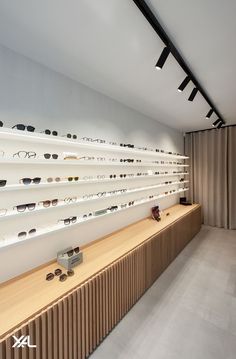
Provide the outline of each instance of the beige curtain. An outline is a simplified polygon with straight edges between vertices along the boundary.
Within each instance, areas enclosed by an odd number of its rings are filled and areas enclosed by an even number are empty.
[[[185,152],[190,158],[190,190],[189,195],[191,201],[202,205],[203,209],[203,223],[208,225],[232,229],[236,229],[236,127],[233,126],[220,129],[209,130],[186,134],[185,139]]]

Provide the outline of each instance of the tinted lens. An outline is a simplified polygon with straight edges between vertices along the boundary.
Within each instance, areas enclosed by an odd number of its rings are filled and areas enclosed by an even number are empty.
[[[71,138],[72,137],[71,134],[67,134],[67,138]]]
[[[64,219],[64,223],[65,225],[69,225],[70,223],[70,219]]]
[[[73,276],[74,275],[74,271],[71,269],[72,270],[68,270],[67,273],[68,276]]]
[[[52,135],[55,136],[59,135],[58,134],[58,132],[56,131],[52,131]]]
[[[56,206],[58,203],[58,199],[54,199],[53,201],[52,199],[52,206]]]
[[[32,235],[36,233],[36,229],[32,229],[29,231],[29,235]]]
[[[67,279],[67,275],[66,274],[61,274],[63,275],[60,275],[59,279],[62,283],[63,282]]]
[[[73,254],[75,252],[72,250],[71,250],[67,252],[67,254],[70,258]]]
[[[77,221],[77,217],[76,216],[72,216],[74,217],[71,217],[71,222],[74,223]]]
[[[18,234],[18,238],[22,238],[26,237],[27,233],[25,232],[21,232],[19,233]]]
[[[23,178],[22,181],[24,185],[29,185],[31,183],[31,179],[29,178]]]
[[[77,139],[77,136],[75,135],[73,135],[73,139]]]
[[[27,205],[27,206],[29,210],[34,210],[36,205],[35,203],[30,203],[28,204]]]
[[[4,187],[6,185],[7,181],[5,180],[0,180],[0,187]]]
[[[26,205],[20,205],[16,206],[18,212],[24,212],[26,208]]]
[[[47,153],[45,154],[44,155],[45,160],[46,159],[50,159],[51,158],[51,154]]]
[[[53,182],[53,178],[47,178],[47,182],[49,183]]]
[[[79,180],[79,177],[74,177],[74,180],[77,181]]]
[[[58,159],[58,155],[57,154],[53,154],[52,157],[54,159]]]
[[[56,177],[55,180],[56,182],[60,182],[60,178],[58,177]]]
[[[45,134],[50,135],[51,133],[52,132],[48,129],[46,129],[45,132]]]
[[[0,121],[0,127],[3,127],[3,123],[4,122]]]
[[[18,130],[25,130],[25,125],[21,124],[17,124],[16,127]]]
[[[74,251],[77,255],[80,251],[80,247],[75,247],[74,250]]]
[[[58,276],[62,274],[62,270],[59,268],[57,268],[54,272],[55,275]]]
[[[73,177],[68,177],[68,181],[72,181],[73,179]]]
[[[34,132],[35,128],[32,126],[27,126],[27,130],[30,132]]]
[[[50,206],[51,201],[49,200],[45,200],[47,201],[43,201],[43,206],[46,208]]]
[[[52,273],[48,273],[46,276],[46,280],[49,281],[53,279],[54,278],[54,274]]]
[[[33,183],[35,184],[39,184],[41,182],[41,178],[37,177],[33,179]]]

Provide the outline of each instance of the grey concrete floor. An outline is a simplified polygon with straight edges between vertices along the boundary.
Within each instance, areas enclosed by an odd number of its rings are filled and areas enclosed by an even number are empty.
[[[93,359],[224,359],[236,359],[236,231],[232,231],[203,226],[201,231],[159,278],[154,284],[114,329],[89,358]]]

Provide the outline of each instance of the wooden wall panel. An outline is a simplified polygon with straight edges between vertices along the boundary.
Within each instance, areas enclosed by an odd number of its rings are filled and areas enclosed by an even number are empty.
[[[83,359],[89,356],[92,352],[157,278],[200,229],[201,223],[201,209],[198,208],[143,243],[103,270],[95,275],[82,285],[14,332],[17,337],[30,334],[31,344],[36,344],[38,348],[12,348],[14,341],[11,335],[0,343],[0,359]]]

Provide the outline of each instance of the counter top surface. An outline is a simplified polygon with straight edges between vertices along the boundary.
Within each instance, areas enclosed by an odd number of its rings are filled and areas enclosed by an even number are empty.
[[[147,218],[126,227],[100,240],[96,241],[83,249],[84,262],[74,269],[75,275],[70,277],[64,282],[59,282],[57,277],[50,281],[45,281],[46,273],[53,272],[57,268],[62,268],[55,262],[24,275],[12,281],[4,283],[0,286],[0,339],[2,339],[22,323],[37,315],[40,312],[57,301],[94,275],[148,239],[190,212],[199,207],[199,205],[183,206],[179,204],[169,208],[164,211],[160,222],[155,221],[151,218]],[[168,211],[169,215],[165,216]]]

